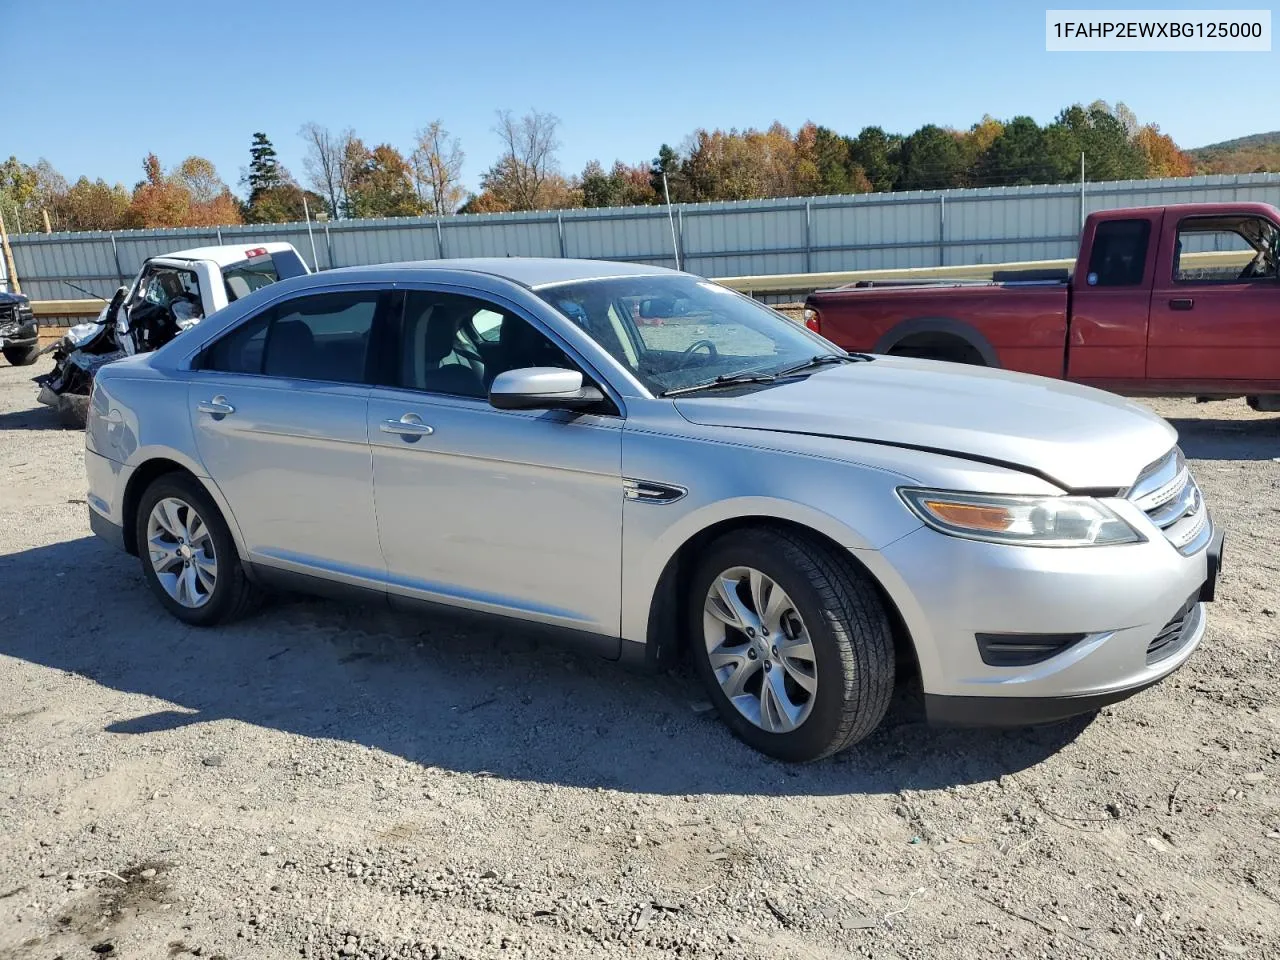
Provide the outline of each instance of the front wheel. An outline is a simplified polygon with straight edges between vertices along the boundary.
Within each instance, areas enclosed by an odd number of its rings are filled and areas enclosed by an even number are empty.
[[[7,361],[14,366],[26,366],[34,363],[40,353],[39,343],[26,346],[8,346],[0,350]]]
[[[142,494],[135,522],[136,541],[145,579],[159,600],[174,617],[192,626],[209,626],[234,620],[250,611],[258,603],[259,591],[247,578],[229,530],[214,501],[196,479],[180,472],[160,476]]]
[[[732,532],[713,543],[698,565],[692,584],[689,615],[695,664],[722,718],[741,739],[760,751],[785,761],[811,761],[837,753],[869,735],[880,723],[891,699],[895,676],[894,642],[888,616],[872,581],[856,564],[826,543],[783,528],[766,527]]]

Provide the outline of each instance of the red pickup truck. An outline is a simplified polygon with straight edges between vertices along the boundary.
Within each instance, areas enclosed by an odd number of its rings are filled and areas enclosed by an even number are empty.
[[[1280,211],[1268,204],[1241,202],[1108,210],[1088,216],[1073,272],[1034,271],[994,276],[992,281],[912,282],[866,281],[809,295],[803,312],[806,325],[847,350],[920,357],[991,366],[1071,380],[1123,394],[1179,394],[1218,398],[1246,396],[1254,409],[1280,410]]]

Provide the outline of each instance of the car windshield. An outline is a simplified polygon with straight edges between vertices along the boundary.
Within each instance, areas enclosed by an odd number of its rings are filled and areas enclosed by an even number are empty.
[[[659,394],[727,378],[774,375],[821,355],[839,355],[835,347],[767,307],[716,283],[685,275],[658,275],[590,280],[551,286],[535,292],[585,331],[653,393]]]

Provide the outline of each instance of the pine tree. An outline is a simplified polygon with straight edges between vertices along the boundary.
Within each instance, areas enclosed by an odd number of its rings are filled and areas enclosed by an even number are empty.
[[[284,181],[277,158],[277,154],[271,142],[264,132],[254,132],[250,150],[251,157],[247,179],[250,192],[250,205],[258,194],[265,190],[269,190],[283,185]]]

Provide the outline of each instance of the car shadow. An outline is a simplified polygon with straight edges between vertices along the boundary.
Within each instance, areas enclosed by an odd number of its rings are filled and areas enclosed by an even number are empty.
[[[0,614],[0,654],[84,676],[106,687],[161,699],[173,706],[110,723],[107,732],[147,738],[176,728],[230,719],[313,738],[339,739],[394,754],[424,766],[552,784],[658,794],[821,794],[884,793],[985,781],[1032,766],[1067,745],[1088,725],[1088,718],[1053,727],[1015,731],[929,729],[923,720],[918,694],[900,693],[879,732],[832,760],[804,766],[785,765],[757,754],[735,739],[708,708],[691,670],[653,676],[565,651],[508,629],[402,616],[385,609],[306,599],[281,599],[241,623],[213,629],[190,629],[168,616],[151,595],[136,561],[88,536],[0,557],[0,581],[17,601]]]
[[[60,421],[58,412],[44,405],[37,405],[27,409],[0,413],[0,431],[33,430],[61,430],[72,429]]]
[[[1280,415],[1266,419],[1173,418],[1168,421],[1178,432],[1180,446],[1187,457],[1194,460],[1269,460],[1280,456]]]

